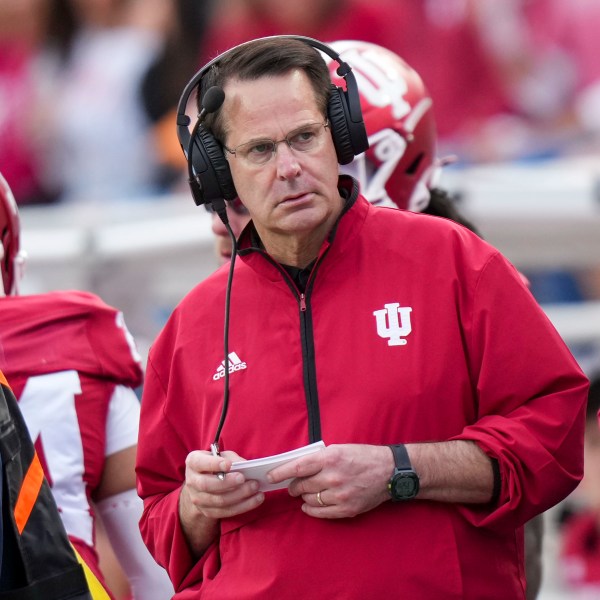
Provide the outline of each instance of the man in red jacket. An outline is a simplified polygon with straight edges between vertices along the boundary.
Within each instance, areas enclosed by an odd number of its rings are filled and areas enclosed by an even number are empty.
[[[439,159],[437,151],[437,137],[432,98],[421,76],[399,56],[382,46],[358,40],[333,41],[330,45],[350,65],[357,80],[362,112],[369,141],[369,149],[355,158],[350,164],[341,166],[341,172],[354,176],[359,183],[361,192],[371,203],[449,218],[478,233],[476,227],[460,213],[450,195],[439,186],[441,168],[448,159]],[[541,558],[543,527],[543,513],[525,526],[525,551],[528,600],[536,598],[541,584],[542,572]],[[212,228],[215,238],[215,251],[221,265],[230,261],[232,253],[232,242],[227,228],[216,212],[212,211]],[[250,220],[249,212],[237,197],[227,204],[228,223],[236,239]],[[330,59],[328,64],[332,80],[336,85],[344,86],[344,79],[337,74],[337,63]],[[210,210],[211,205],[204,205]]]
[[[150,351],[142,408],[137,466],[138,489],[145,502],[141,531],[154,557],[169,570],[178,598],[380,598],[389,595],[424,598],[525,598],[522,524],[567,496],[581,478],[584,412],[588,381],[515,270],[498,251],[465,228],[448,220],[369,205],[351,177],[338,177],[338,167],[367,149],[355,80],[344,62],[339,63],[348,90],[331,87],[328,69],[316,49],[333,52],[316,40],[280,38],[253,41],[223,54],[200,71],[185,89],[178,114],[179,137],[188,157],[192,192],[197,203],[211,202],[224,219],[224,199],[240,198],[253,220],[240,237],[232,284],[223,268],[192,290],[176,309]],[[274,455],[321,441],[326,447],[254,478],[245,478],[236,462]],[[200,84],[200,116],[190,135],[185,110],[190,93]],[[226,298],[229,305],[227,325],[222,311]]]

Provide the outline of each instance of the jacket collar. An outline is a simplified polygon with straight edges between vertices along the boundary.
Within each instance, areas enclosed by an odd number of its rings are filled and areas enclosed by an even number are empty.
[[[324,241],[319,252],[318,261],[334,244],[336,252],[343,252],[353,241],[361,229],[370,207],[369,203],[359,192],[358,182],[346,174],[339,177],[338,187],[341,195],[346,199],[344,207],[338,219]],[[242,262],[273,280],[280,278],[280,270],[275,262],[262,247],[259,237],[251,220],[241,233],[238,243],[238,254]]]
[[[344,175],[340,175],[338,182],[338,188],[342,197],[345,198],[345,204],[339,218],[334,225],[326,239],[331,242],[336,235],[337,230],[341,221],[346,214],[353,207],[360,196],[358,182],[350,176]],[[238,242],[238,248],[241,255],[254,250],[264,251],[258,234],[252,221],[250,221],[240,235]]]

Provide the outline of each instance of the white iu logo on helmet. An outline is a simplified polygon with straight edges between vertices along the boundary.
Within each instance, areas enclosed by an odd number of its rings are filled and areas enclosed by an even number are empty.
[[[399,303],[390,303],[385,305],[384,309],[374,311],[373,314],[376,318],[377,330],[378,335],[383,338],[388,338],[388,346],[399,346],[407,344],[407,340],[403,339],[410,334],[412,330],[410,315],[412,307],[401,307]]]

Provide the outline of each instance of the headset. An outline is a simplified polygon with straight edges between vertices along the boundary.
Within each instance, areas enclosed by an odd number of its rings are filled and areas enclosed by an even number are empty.
[[[339,64],[337,73],[345,82],[346,90],[331,83],[327,109],[327,115],[339,164],[347,164],[369,148],[368,138],[363,118],[357,84],[351,68],[332,48],[312,38],[292,35],[280,35],[260,38],[243,43],[222,53],[202,67],[187,84],[180,98],[177,113],[177,135],[188,164],[188,182],[196,205],[206,204],[212,207],[226,226],[233,245],[226,291],[224,331],[224,395],[221,415],[210,450],[215,456],[220,455],[219,440],[228,410],[229,398],[229,380],[228,357],[230,300],[237,247],[237,241],[228,222],[225,201],[233,201],[237,196],[229,165],[220,143],[202,124],[207,114],[215,112],[222,106],[225,98],[224,91],[217,86],[210,87],[201,98],[201,109],[191,133],[189,127],[191,120],[185,112],[193,90],[200,87],[202,79],[209,70],[231,52],[258,41],[270,39],[291,39],[303,42],[327,55]],[[220,479],[224,478],[224,473],[217,473]]]
[[[290,35],[282,35],[260,38],[243,43],[230,49],[214,58],[200,69],[187,84],[180,98],[177,113],[177,135],[188,164],[189,185],[196,205],[213,204],[218,214],[220,208],[224,212],[225,200],[235,200],[237,194],[228,163],[221,145],[212,134],[201,125],[206,115],[219,109],[224,100],[224,93],[217,87],[210,88],[203,96],[201,105],[202,109],[191,132],[189,128],[191,120],[185,113],[191,93],[199,86],[205,74],[231,52],[260,40],[275,39],[291,39],[301,41],[326,54],[339,64],[337,74],[345,80],[346,90],[332,83],[327,109],[327,115],[339,164],[348,164],[359,154],[367,150],[369,146],[368,139],[362,113],[357,83],[349,63],[344,62],[336,51],[319,41],[310,37]]]

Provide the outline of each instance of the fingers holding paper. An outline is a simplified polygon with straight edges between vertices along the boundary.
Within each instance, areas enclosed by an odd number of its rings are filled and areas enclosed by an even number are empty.
[[[223,518],[234,516],[254,509],[264,501],[264,494],[258,491],[258,481],[246,480],[243,474],[230,471],[232,462],[242,459],[235,452],[225,451],[219,456],[214,456],[208,451],[193,451],[187,456],[185,466],[185,480],[180,492],[179,503],[180,521],[190,546],[199,556],[218,535],[218,521]],[[221,472],[226,473],[222,479],[216,475]]]
[[[232,462],[242,459],[234,451],[225,451],[219,456],[214,456],[204,451],[194,451],[189,454],[186,460],[185,482],[184,487],[188,501],[197,511],[208,517],[218,519],[239,514],[256,507],[264,498],[263,494],[257,493],[258,487],[257,482],[247,479],[241,474],[230,471]],[[225,477],[221,479],[216,474],[225,472]]]
[[[286,479],[293,478],[288,488],[290,495],[304,499],[303,511],[310,516],[322,518],[345,518],[352,517],[372,509],[388,499],[387,483],[393,471],[393,462],[389,449],[384,446],[349,444],[327,446],[321,450],[274,469],[269,474],[269,480],[275,483]]]

